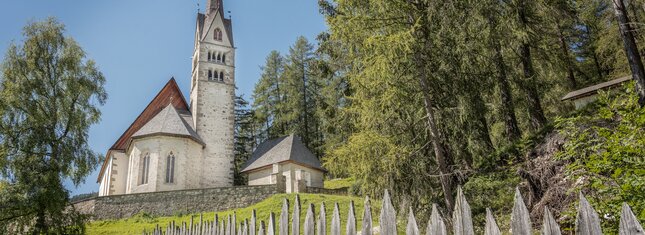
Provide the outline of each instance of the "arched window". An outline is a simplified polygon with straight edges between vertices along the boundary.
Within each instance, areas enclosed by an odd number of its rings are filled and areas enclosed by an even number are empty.
[[[174,183],[175,162],[175,157],[172,151],[170,153],[167,157],[166,179],[166,183]]]
[[[218,78],[218,74],[216,70],[214,73],[214,79],[212,80],[217,80]]]
[[[145,153],[142,157],[140,162],[141,168],[141,177],[140,184],[146,184],[148,183],[148,179],[150,162],[150,155],[149,153]]]
[[[222,72],[220,72],[219,79],[220,82],[222,82],[224,78],[224,73]]]
[[[221,54],[219,52],[217,55],[217,62],[221,62],[222,60]]]
[[[211,53],[209,50],[208,54],[208,58],[207,61],[210,61],[211,59]]]
[[[221,62],[225,64],[226,64],[226,57],[224,53],[222,56],[222,61]]]
[[[208,73],[208,79],[211,80],[213,79],[213,71],[209,70]]]
[[[222,33],[221,29],[217,28],[216,28],[214,32],[214,39],[218,41],[221,41],[222,39]]]

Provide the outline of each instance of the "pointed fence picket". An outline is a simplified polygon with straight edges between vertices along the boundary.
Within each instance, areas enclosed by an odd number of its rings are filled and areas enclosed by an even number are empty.
[[[288,235],[291,229],[292,235],[300,235],[300,200],[297,195],[294,199],[292,221],[289,221],[289,201],[284,199],[277,229],[274,214],[271,212],[268,218],[257,218],[256,212],[252,211],[250,220],[245,219],[238,223],[235,213],[227,215],[226,219],[220,219],[217,214],[211,220],[205,219],[201,213],[197,222],[192,217],[188,222],[184,221],[180,224],[173,220],[164,227],[157,225],[150,231],[143,231],[143,234],[162,235],[275,235],[276,231],[281,235]],[[575,226],[575,234],[596,235],[602,234],[599,216],[584,196],[580,193]],[[453,235],[474,235],[471,210],[460,186],[455,199],[455,207],[452,215]],[[519,189],[516,189],[510,225],[512,235],[529,235],[535,233],[531,225],[530,216]],[[345,235],[373,235],[370,199],[366,196],[364,205],[361,231],[357,233],[356,217],[354,203],[350,202],[345,225]],[[386,235],[397,235],[396,212],[392,204],[389,192],[385,190],[379,217],[380,226],[373,229],[378,230],[377,234]],[[320,203],[320,212],[316,220],[315,204],[309,203],[304,221],[302,235],[327,235],[325,204]],[[620,218],[619,235],[645,235],[643,228],[629,206],[624,202]],[[425,235],[448,235],[447,230],[437,205],[433,204],[430,218],[425,231]],[[561,235],[561,229],[548,208],[544,208],[544,215],[540,234],[549,235]],[[329,232],[332,235],[341,235],[341,217],[338,203],[334,203]],[[502,234],[491,210],[487,208],[484,235],[498,235]],[[405,230],[406,235],[420,235],[421,233],[412,208],[409,208]],[[266,219],[268,226],[264,224]]]
[[[372,223],[371,208],[370,201],[368,196],[366,196],[364,204],[363,220],[362,221],[361,235],[372,235]]]

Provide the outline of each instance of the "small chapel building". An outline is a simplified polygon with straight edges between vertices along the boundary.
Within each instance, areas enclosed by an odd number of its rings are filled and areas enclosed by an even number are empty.
[[[319,160],[302,142],[298,136],[292,135],[278,138],[265,141],[258,146],[246,163],[242,168],[241,173],[245,174],[248,178],[248,185],[256,185],[285,184],[287,193],[298,192],[306,192],[306,187],[323,188],[323,181],[326,171]]]
[[[108,150],[97,180],[100,185],[98,196],[219,187],[233,186],[234,134],[235,51],[231,19],[225,18],[222,0],[207,0],[206,13],[197,13],[191,78],[190,99],[188,104],[173,77],[168,82],[141,113]]]

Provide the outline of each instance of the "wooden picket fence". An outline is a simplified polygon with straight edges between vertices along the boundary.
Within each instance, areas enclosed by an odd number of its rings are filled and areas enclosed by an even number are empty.
[[[273,235],[299,235],[301,230],[300,225],[300,198],[296,196],[291,217],[291,224],[289,220],[289,209],[288,200],[284,200],[276,230],[276,223],[273,212],[266,221],[258,221],[254,210],[249,221],[245,220],[238,225],[235,214],[220,221],[216,214],[213,220],[204,221],[202,215],[195,224],[191,218],[190,223],[182,222],[181,226],[173,221],[163,228],[158,225],[152,232],[143,231],[143,234],[162,235]],[[359,235],[370,235],[374,234],[389,235],[397,235],[396,214],[387,189],[383,197],[379,220],[379,227],[373,229],[372,222],[372,215],[369,198],[365,198],[362,225]],[[575,226],[575,234],[594,235],[602,234],[599,217],[584,196],[580,193]],[[474,231],[470,207],[463,194],[459,187],[452,217],[452,235],[473,235]],[[518,189],[516,189],[510,224],[511,234],[516,235],[532,235],[533,231],[528,210]],[[314,205],[310,204],[307,211],[302,231],[304,235],[327,235],[325,208],[324,203],[320,205],[319,216],[315,220]],[[644,235],[643,229],[629,206],[624,202],[619,225],[619,235]],[[426,235],[447,235],[448,231],[436,205],[433,205],[430,219],[427,225]],[[561,230],[548,208],[544,208],[544,216],[540,234],[549,235],[561,235]],[[353,202],[350,202],[345,229],[345,235],[357,235],[356,219]],[[502,234],[490,209],[486,209],[485,235],[498,235]],[[337,202],[333,211],[330,231],[330,235],[341,235],[341,219]],[[406,235],[420,235],[421,231],[416,221],[412,208],[410,209],[405,230]]]

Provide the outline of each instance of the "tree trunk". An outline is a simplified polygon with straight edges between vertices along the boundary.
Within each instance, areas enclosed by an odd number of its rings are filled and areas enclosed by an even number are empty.
[[[423,63],[419,60],[416,61],[417,66],[418,78],[424,98],[424,108],[426,112],[428,129],[436,160],[439,167],[440,178],[446,204],[446,206],[451,212],[454,205],[453,193],[454,183],[452,172],[448,163],[451,162],[445,148],[444,147],[440,138],[440,134],[436,123],[434,111],[432,107],[433,106],[433,102],[429,94],[429,90],[427,82],[427,76],[425,72]]]
[[[603,74],[604,70],[602,69],[602,65],[600,64],[598,56],[595,51],[596,50],[595,46],[592,46],[591,50],[590,50],[592,57],[594,61],[594,66],[595,64],[597,75],[598,73],[598,78],[601,79],[605,76]],[[587,25],[585,25],[587,32],[589,38],[592,38],[594,32],[596,31],[592,32],[592,29]]]
[[[622,39],[624,43],[624,47],[632,74],[633,80],[635,80],[636,86],[636,91],[639,97],[639,103],[641,107],[645,107],[645,70],[634,37],[630,23],[623,0],[612,0],[615,11],[616,18],[617,18]]]
[[[498,71],[497,78],[497,84],[499,88],[500,97],[501,101],[500,109],[505,125],[505,133],[507,141],[509,141],[509,144],[514,142],[521,138],[521,131],[518,125],[517,120],[515,113],[515,108],[511,90],[506,71],[506,67],[504,59],[501,51],[501,47],[497,41],[493,40],[495,53],[494,56],[495,64]]]
[[[304,141],[305,146],[310,147],[309,142],[309,135],[308,112],[307,93],[307,89],[306,69],[304,64],[305,62],[303,59],[302,74],[302,83],[303,101],[302,99],[304,114],[303,112],[304,120],[304,133],[302,133],[303,143]]]
[[[569,83],[570,88],[571,90],[575,90],[577,86],[577,84],[574,72],[573,64],[570,57],[569,48],[564,35],[563,30],[559,23],[557,23],[558,36],[560,43],[560,48],[562,52],[562,57],[565,63],[565,64],[567,71],[567,76]]]
[[[545,125],[547,121],[542,109],[538,91],[537,90],[535,72],[532,63],[532,59],[529,40],[521,43],[520,52],[521,62],[523,66],[524,81],[522,85],[525,89],[527,93],[528,107],[530,122],[532,129],[537,131]],[[524,29],[528,28],[528,20],[525,12],[527,7],[525,5],[527,0],[521,0],[519,12],[519,16],[520,22]]]
[[[500,113],[505,125],[505,131],[504,133],[507,141],[511,144],[521,138],[521,131],[519,127],[515,113],[515,107],[511,89],[507,74],[505,61],[502,53],[502,49],[498,38],[490,38],[490,45],[493,50],[493,59],[497,72],[496,81],[499,93],[501,103],[500,106]],[[489,13],[488,19],[490,35],[498,35],[496,28],[498,25],[497,19],[495,17],[494,13]]]
[[[433,101],[430,92],[428,77],[426,70],[427,61],[426,54],[429,50],[426,44],[430,34],[422,27],[415,30],[414,35],[417,39],[417,43],[420,47],[415,51],[413,56],[417,79],[419,83],[423,97],[424,107],[426,114],[427,128],[437,164],[439,168],[440,178],[445,202],[449,212],[453,212],[454,204],[453,192],[456,187],[455,180],[451,167],[453,160],[442,140],[442,136],[437,125],[433,108]],[[414,6],[414,10],[421,13],[421,25],[427,25],[425,14],[428,7],[416,0],[406,0]],[[415,12],[410,12],[408,16],[409,23],[413,26],[416,21]]]

